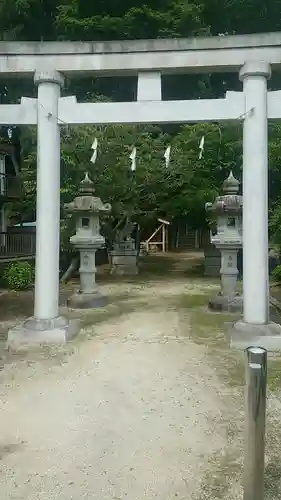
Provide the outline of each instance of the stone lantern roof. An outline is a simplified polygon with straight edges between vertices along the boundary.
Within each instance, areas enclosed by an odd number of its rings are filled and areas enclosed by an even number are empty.
[[[218,214],[224,213],[239,214],[242,212],[243,200],[242,196],[238,194],[240,184],[233,174],[231,170],[230,173],[226,180],[223,183],[223,191],[225,194],[217,197],[214,203],[206,203],[205,208],[208,211]]]
[[[80,211],[81,214],[86,212],[91,213],[97,213],[102,212],[107,213],[111,211],[111,205],[108,203],[104,204],[101,199],[93,195],[95,191],[94,184],[89,176],[87,171],[84,178],[81,182],[79,186],[79,191],[78,196],[74,198],[72,202],[65,205],[66,212],[75,213],[73,212],[79,213]]]
[[[83,196],[89,195],[90,197],[95,191],[94,184],[92,180],[90,178],[87,171],[86,171],[84,179],[80,182],[79,189],[79,194],[81,194]]]
[[[239,190],[240,183],[234,176],[232,171],[230,171],[230,173],[226,180],[223,183],[223,191],[227,194],[238,194]]]

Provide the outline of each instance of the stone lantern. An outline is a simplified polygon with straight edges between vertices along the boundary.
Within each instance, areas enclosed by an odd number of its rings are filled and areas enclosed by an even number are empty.
[[[111,204],[103,204],[100,198],[94,196],[94,185],[86,172],[84,179],[80,182],[79,195],[70,203],[65,206],[66,210],[75,216],[76,224],[76,234],[70,238],[70,242],[80,253],[80,266],[79,270],[80,276],[80,290],[68,299],[68,306],[75,308],[89,308],[100,307],[105,304],[105,298],[98,293],[95,277],[96,270],[95,263],[95,252],[104,245],[105,239],[100,233],[100,222],[99,218],[100,214],[111,212]]]
[[[206,203],[205,207],[207,211],[212,212],[216,218],[217,222],[217,231],[211,234],[211,241],[221,253],[221,267],[220,271],[221,277],[221,290],[217,297],[216,297],[209,302],[209,306],[212,310],[235,312],[242,311],[243,305],[242,296],[237,293],[236,289],[238,272],[237,265],[237,258],[238,252],[242,246],[242,196],[238,194],[239,190],[239,181],[235,179],[231,171],[228,177],[223,184],[223,196],[218,196],[214,203]]]

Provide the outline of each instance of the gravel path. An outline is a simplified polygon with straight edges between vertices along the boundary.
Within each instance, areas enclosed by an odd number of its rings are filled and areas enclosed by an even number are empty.
[[[157,308],[134,313],[94,326],[96,336],[80,345],[79,349],[62,364],[48,369],[38,362],[35,369],[26,368],[26,373],[16,372],[13,379],[0,385],[2,407],[0,419],[0,452],[1,500],[91,500],[145,500],[200,499],[201,484],[210,456],[224,449],[227,442],[219,418],[226,410],[221,394],[224,389],[207,360],[204,346],[195,345],[188,337],[189,324],[180,322],[177,311],[161,308]]]

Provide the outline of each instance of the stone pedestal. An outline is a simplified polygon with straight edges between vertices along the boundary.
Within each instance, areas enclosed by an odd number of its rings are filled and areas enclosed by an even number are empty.
[[[67,304],[69,308],[86,309],[96,308],[103,307],[107,304],[107,298],[102,295],[98,292],[92,293],[88,293],[78,292],[74,294],[68,299]]]
[[[225,296],[220,292],[218,295],[210,300],[208,305],[210,310],[217,312],[241,313],[243,312],[243,297],[237,293],[238,294],[233,297],[229,298],[230,297]]]
[[[216,278],[220,277],[221,257],[220,251],[214,246],[213,245],[206,248],[205,247],[204,254],[204,275],[208,277],[212,277]]]
[[[237,261],[238,249],[231,246],[227,247],[226,245],[222,246],[218,245],[217,247],[221,252],[221,267],[220,271],[221,277],[221,292],[209,301],[209,308],[214,311],[239,312],[243,312],[243,300],[240,294],[236,292],[237,279],[238,273]]]
[[[270,351],[280,350],[281,346],[281,308],[279,303],[275,298],[271,297],[269,299],[269,321],[264,324],[258,324],[248,323],[243,319],[237,321],[229,327],[227,335],[230,339],[231,347],[243,350],[251,346],[255,346],[262,347]],[[241,296],[242,306],[242,313],[243,311],[243,299]]]
[[[31,318],[27,319],[24,323],[9,330],[8,334],[7,345],[9,347],[14,348],[26,345],[53,344],[63,344],[72,339],[79,331],[79,320],[71,320],[69,321],[65,318],[60,316],[49,320]]]
[[[139,273],[138,262],[138,253],[136,249],[133,240],[125,242],[121,244],[115,245],[114,249],[111,253],[112,263],[111,274],[120,275],[136,275]]]
[[[139,271],[137,263],[137,251],[132,252],[128,253],[124,253],[116,251],[112,251],[111,255],[112,257],[112,265],[111,274],[120,275],[138,275]]]
[[[228,333],[230,337],[230,343],[231,347],[242,350],[255,346],[263,348],[269,351],[280,351],[281,347],[281,325],[274,322],[270,322],[264,325],[260,324],[247,323],[242,320],[240,320],[230,326]]]
[[[71,308],[86,309],[104,307],[106,304],[106,298],[99,293],[95,278],[96,269],[95,264],[95,257],[96,251],[100,246],[99,241],[89,241],[88,244],[85,240],[84,246],[80,243],[79,247],[80,253],[80,266],[79,270],[80,278],[80,290],[74,293],[67,301],[67,306]]]

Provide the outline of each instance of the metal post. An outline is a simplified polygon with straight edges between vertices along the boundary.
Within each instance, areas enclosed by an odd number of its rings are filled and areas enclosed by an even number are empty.
[[[244,500],[264,500],[264,463],[265,441],[266,394],[267,380],[267,350],[257,347],[249,347],[246,351],[247,358],[246,375],[245,402],[245,439],[244,462]]]

